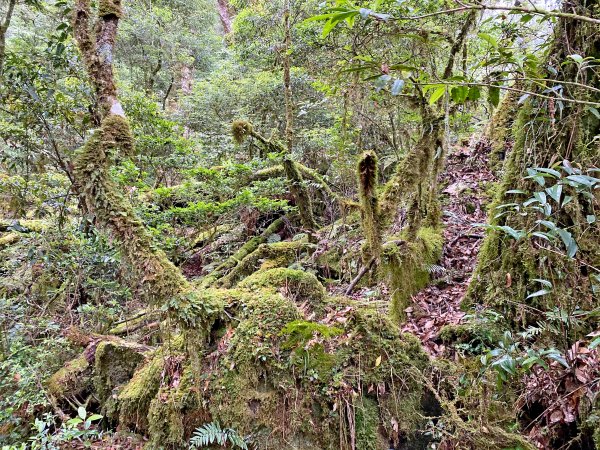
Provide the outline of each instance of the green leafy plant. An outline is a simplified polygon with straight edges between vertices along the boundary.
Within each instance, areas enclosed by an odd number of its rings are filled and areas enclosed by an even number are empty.
[[[513,335],[510,331],[506,331],[503,336],[502,340],[498,343],[498,347],[490,350],[481,357],[481,362],[484,368],[490,368],[496,371],[499,385],[517,375],[521,375],[529,372],[534,365],[538,365],[548,370],[548,360],[553,360],[558,362],[568,368],[568,364],[564,356],[556,348],[544,349],[536,349],[525,345],[519,341],[518,337]]]
[[[2,447],[2,450],[58,450],[64,447],[65,443],[74,441],[78,441],[87,446],[92,438],[99,436],[100,432],[96,429],[92,427],[93,423],[101,420],[103,416],[96,414],[88,415],[86,408],[82,406],[78,408],[78,416],[67,420],[57,430],[55,427],[55,417],[51,414],[46,413],[41,418],[35,418],[32,428],[33,434],[27,443],[20,443]]]
[[[218,422],[211,422],[203,425],[195,430],[190,441],[190,449],[203,448],[213,444],[216,444],[222,446],[231,446],[231,448],[239,448],[245,450],[249,449],[248,448],[246,441],[234,430],[230,428],[222,428]]]

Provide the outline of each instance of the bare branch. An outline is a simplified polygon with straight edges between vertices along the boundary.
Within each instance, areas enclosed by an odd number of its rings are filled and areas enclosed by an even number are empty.
[[[600,24],[600,20],[592,17],[585,16],[557,11],[550,11],[537,8],[533,8],[501,6],[497,6],[465,4],[463,6],[415,16],[403,16],[395,17],[391,20],[418,20],[431,17],[472,10],[493,10],[525,13],[526,14],[538,15],[583,21],[596,24]]]

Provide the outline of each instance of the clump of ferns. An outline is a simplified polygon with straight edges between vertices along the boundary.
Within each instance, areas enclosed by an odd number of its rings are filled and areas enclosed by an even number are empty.
[[[203,425],[195,430],[190,440],[190,449],[194,449],[207,447],[216,444],[222,447],[238,448],[244,450],[248,450],[248,446],[245,440],[236,430],[229,428],[222,428],[218,422],[211,422]]]

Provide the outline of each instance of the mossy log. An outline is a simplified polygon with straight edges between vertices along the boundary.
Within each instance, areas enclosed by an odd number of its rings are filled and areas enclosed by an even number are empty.
[[[20,219],[14,220],[4,219],[0,219],[0,232],[6,232],[11,231],[15,232],[24,233],[35,232],[40,233],[47,230],[49,226],[49,222],[42,220],[38,220]]]
[[[71,404],[74,400],[84,402],[89,395],[93,392],[102,405],[103,413],[112,418],[115,412],[114,405],[115,392],[131,379],[136,368],[145,360],[145,356],[151,349],[150,347],[126,341],[120,338],[107,336],[99,337],[90,337],[90,341],[82,354],[73,360],[68,362],[48,380],[47,385],[49,394],[59,401],[65,401]]]
[[[89,393],[92,386],[92,375],[93,371],[92,366],[84,354],[68,362],[47,381],[47,389],[49,394],[58,399],[70,399],[74,397],[82,397]]]
[[[269,225],[261,234],[250,239],[237,251],[202,280],[201,286],[205,287],[211,285],[224,276],[226,272],[234,268],[245,258],[257,249],[262,244],[266,242],[270,236],[278,232],[282,228],[284,223],[283,218],[278,218]]]
[[[0,250],[6,247],[9,247],[15,244],[20,241],[21,237],[20,233],[12,232],[11,233],[7,233],[1,236],[0,237]]]

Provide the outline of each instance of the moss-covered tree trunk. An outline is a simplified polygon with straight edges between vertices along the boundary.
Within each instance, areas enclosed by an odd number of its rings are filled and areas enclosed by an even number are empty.
[[[597,216],[600,205],[598,188],[591,192],[578,182],[594,183],[590,177],[599,173],[586,170],[600,167],[600,122],[592,107],[600,101],[598,69],[582,60],[600,57],[600,34],[596,25],[564,16],[557,23],[545,66],[549,67],[550,88],[562,85],[564,100],[537,96],[544,89],[529,85],[532,95],[521,106],[512,129],[515,141],[513,149],[504,164],[503,178],[490,211],[492,229],[487,236],[480,253],[478,265],[466,299],[466,303],[486,303],[501,309],[522,322],[530,322],[536,319],[530,307],[546,310],[556,307],[568,312],[575,308],[590,309],[598,305],[592,287],[600,267],[600,222]],[[564,3],[563,10],[597,18],[600,14],[600,2],[576,0]],[[490,130],[494,133],[505,135],[505,130]],[[518,211],[509,206],[514,203],[521,205]],[[505,127],[505,121],[500,121],[496,126]],[[543,290],[543,295],[530,295]],[[540,167],[543,172],[531,172]]]
[[[376,260],[381,256],[382,246],[382,237],[381,214],[377,190],[378,184],[378,159],[374,152],[365,152],[360,159],[358,165],[358,174],[359,194],[363,227],[368,246],[368,260],[372,258]]]
[[[113,236],[129,266],[133,268],[136,279],[140,280],[143,294],[151,304],[162,304],[168,299],[183,308],[193,294],[192,288],[179,271],[154,244],[150,235],[110,176],[109,169],[117,156],[130,156],[133,151],[133,137],[123,110],[118,100],[112,65],[117,29],[122,12],[120,0],[100,0],[95,25],[91,25],[92,13],[90,0],[78,0],[75,5],[73,24],[75,37],[97,96],[100,125],[77,153],[74,163],[74,173],[85,210],[94,216],[95,224]]]
[[[9,0],[7,6],[7,10],[5,16],[3,20],[0,24],[0,77],[3,72],[4,62],[6,54],[6,35],[11,22],[14,11],[16,4],[16,0]]]

